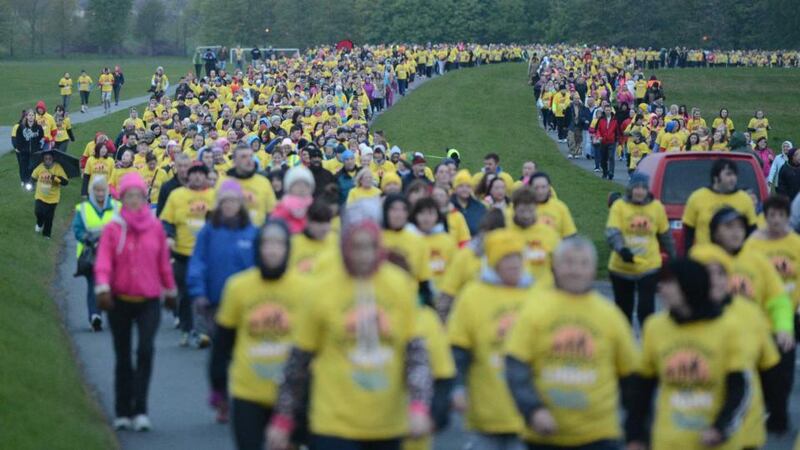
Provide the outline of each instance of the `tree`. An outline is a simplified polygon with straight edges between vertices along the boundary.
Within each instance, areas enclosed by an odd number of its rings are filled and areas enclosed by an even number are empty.
[[[76,27],[75,13],[77,9],[77,0],[52,0],[52,3],[45,17],[47,36],[54,41],[62,58],[66,57],[67,45],[73,41],[74,31]]]
[[[89,0],[87,11],[88,21],[87,25],[90,42],[100,51],[119,52],[123,47],[122,42],[127,35],[128,19],[130,15],[132,4],[132,0]]]
[[[142,4],[136,16],[135,31],[138,37],[144,41],[148,51],[151,55],[155,53],[155,44],[165,18],[164,6],[161,0],[145,0]]]

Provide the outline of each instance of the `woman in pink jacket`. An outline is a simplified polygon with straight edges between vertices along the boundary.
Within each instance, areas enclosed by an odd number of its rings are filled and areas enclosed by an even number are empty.
[[[104,228],[99,242],[95,266],[96,294],[98,307],[108,312],[108,319],[112,334],[116,359],[115,372],[115,406],[116,418],[112,425],[119,430],[132,428],[137,431],[148,431],[151,426],[147,413],[147,393],[152,370],[154,350],[154,340],[160,321],[160,297],[164,295],[167,307],[174,308],[177,291],[169,259],[170,255],[165,233],[161,224],[151,211],[146,198],[147,188],[145,182],[137,172],[126,174],[120,181],[119,192],[122,206],[118,215]],[[134,323],[139,331],[135,369],[131,361],[132,331]]]

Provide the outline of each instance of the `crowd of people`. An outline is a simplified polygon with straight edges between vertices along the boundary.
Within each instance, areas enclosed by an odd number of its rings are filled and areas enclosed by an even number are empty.
[[[110,326],[115,352],[115,429],[149,430],[148,391],[162,304],[173,313],[183,347],[209,348],[209,401],[218,422],[230,422],[238,449],[287,448],[383,450],[432,448],[432,436],[448,427],[451,411],[463,412],[473,449],[586,449],[759,448],[768,434],[789,432],[788,400],[793,384],[800,267],[800,240],[790,225],[791,199],[778,193],[759,205],[737,187],[737,165],[722,157],[713,162],[709,185],[690,196],[683,220],[686,256],[677,256],[663,205],[651,194],[647,177],[634,171],[623,196],[610,205],[606,228],[614,303],[593,290],[599,260],[593,243],[583,237],[543,167],[529,160],[516,172],[501,165],[501,155],[489,150],[475,173],[461,166],[461,151],[449,148],[432,168],[424,152],[404,152],[369,123],[415,80],[481,64],[526,61],[545,124],[556,123],[560,136],[581,150],[577,129],[589,132],[606,178],[613,178],[613,154],[630,155],[630,168],[649,152],[674,151],[672,134],[687,138],[702,119],[664,108],[662,83],[644,76],[635,50],[503,45],[432,45],[424,46],[367,46],[346,51],[322,46],[295,57],[269,57],[230,71],[214,64],[203,77],[191,72],[180,78],[174,98],[157,89],[142,113],[133,107],[116,137],[98,133],[81,154],[83,202],[76,206],[72,228],[78,244],[77,261],[94,267],[87,275],[87,323],[96,332]],[[60,189],[69,182],[49,141],[45,105],[25,115],[16,143],[42,152],[42,161],[28,176],[20,162],[21,182],[36,181],[36,230],[49,238]],[[750,129],[751,138],[765,136],[770,127],[763,116]],[[736,136],[734,125],[723,115],[713,131]],[[617,120],[626,105],[636,120],[623,127]],[[603,113],[595,122],[588,110],[590,101]],[[632,126],[633,144],[621,142]],[[132,328],[138,341],[132,361]],[[160,69],[152,79],[168,80]]]

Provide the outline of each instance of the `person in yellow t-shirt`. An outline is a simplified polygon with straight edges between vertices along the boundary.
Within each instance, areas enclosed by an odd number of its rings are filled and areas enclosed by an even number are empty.
[[[109,68],[105,67],[101,73],[98,78],[98,85],[101,89],[101,98],[105,113],[109,113],[111,109],[111,96],[113,88],[114,76],[110,72]]]
[[[614,202],[610,209],[605,232],[606,239],[612,251],[608,263],[608,267],[616,303],[626,316],[632,325],[637,318],[640,325],[644,323],[646,318],[655,311],[655,296],[659,273],[662,265],[661,249],[671,258],[675,258],[675,249],[664,206],[659,200],[655,199],[649,190],[649,176],[639,173],[634,173],[629,180],[625,196]],[[634,312],[634,304],[638,306]]]
[[[106,180],[110,180],[114,170],[114,160],[108,154],[108,148],[103,144],[94,145],[92,142],[92,145],[95,149],[93,154],[87,160],[84,169],[82,195],[88,195],[88,186],[92,185],[97,175],[105,176]]]
[[[72,93],[72,89],[73,81],[69,73],[67,71],[59,81],[58,85],[60,89],[60,94],[62,98],[62,106],[65,111],[69,111],[69,105]]]
[[[62,166],[55,161],[55,152],[52,150],[46,150],[41,153],[42,162],[32,171],[31,178],[36,184],[34,212],[36,219],[35,231],[42,234],[46,239],[50,239],[51,235],[55,211],[57,206],[60,201],[61,191],[61,187],[67,185],[69,180],[67,175]]]
[[[722,129],[727,137],[731,136],[735,130],[734,124],[732,120],[729,116],[729,111],[725,108],[721,108],[718,117],[713,120],[712,125],[712,130],[716,131]]]
[[[344,269],[315,280],[309,302],[295,322],[293,348],[287,361],[275,411],[267,432],[268,449],[287,450],[298,410],[309,389],[311,448],[365,448],[368,442],[381,441],[389,448],[398,448],[403,437],[418,438],[430,431],[429,407],[432,395],[432,378],[426,347],[416,331],[417,311],[415,290],[406,273],[400,268],[382,261],[381,231],[375,222],[365,218],[350,219],[343,223],[341,250]]]
[[[151,209],[156,209],[161,186],[170,178],[164,168],[160,167],[158,159],[154,153],[150,152],[145,156],[145,166],[139,169],[139,172],[147,184],[148,188],[148,199]]]
[[[89,95],[93,81],[87,74],[85,70],[81,70],[81,73],[78,79],[78,83],[81,105],[81,112],[85,113],[88,108],[89,100]]]
[[[526,303],[536,300],[531,293],[533,280],[526,271],[523,256],[525,244],[517,233],[507,229],[489,232],[485,238],[486,264],[479,278],[467,285],[458,297],[448,322],[448,334],[457,371],[452,401],[455,410],[465,412],[467,428],[473,432],[469,439],[471,447],[491,449],[517,448],[519,444],[518,436],[523,428],[523,420],[516,408],[503,376],[503,346],[516,321],[520,311]]]
[[[173,261],[173,269],[178,290],[179,303],[178,308],[178,315],[182,334],[180,342],[180,346],[187,346],[195,340],[192,307],[192,300],[187,291],[186,278],[188,262],[194,248],[196,237],[200,230],[205,224],[208,211],[213,207],[215,196],[214,190],[208,188],[208,169],[202,164],[192,165],[188,172],[188,180],[186,186],[177,188],[170,193],[166,203],[159,217],[164,225],[170,245]]]
[[[257,167],[253,158],[253,150],[245,144],[240,144],[233,150],[233,168],[217,181],[217,187],[226,179],[232,179],[239,183],[244,192],[247,207],[250,214],[252,223],[256,226],[263,224],[267,216],[274,208],[276,204],[276,198],[275,193],[269,180],[256,172]]]
[[[410,212],[410,206],[407,200],[400,194],[390,194],[383,201],[383,223],[384,229],[382,237],[386,250],[402,257],[405,261],[413,278],[419,283],[421,293],[423,297],[431,295],[430,288],[430,281],[432,277],[430,265],[430,250],[426,241],[407,228]]]
[[[538,445],[560,448],[613,448],[622,435],[618,421],[620,379],[632,375],[639,366],[639,356],[629,324],[618,308],[592,289],[597,267],[597,256],[593,243],[582,236],[571,236],[560,243],[553,257],[554,288],[536,289],[536,295],[523,308],[506,341],[505,352],[505,379],[525,426],[523,437],[534,449]]]
[[[628,411],[626,425],[628,448],[644,448],[644,442],[648,441],[647,424],[656,388],[655,416],[649,448],[656,450],[678,449],[697,450],[709,448],[732,450],[741,448],[738,431],[747,410],[751,386],[746,373],[752,364],[743,350],[743,336],[739,321],[731,314],[723,314],[720,306],[711,299],[710,278],[707,269],[701,264],[693,260],[681,259],[669,263],[660,284],[660,294],[666,310],[651,317],[645,324],[642,341],[642,360],[635,391],[630,393],[631,405]]]
[[[631,134],[631,138],[627,144],[627,151],[630,156],[629,160],[628,171],[629,175],[633,173],[642,159],[650,153],[650,149],[645,141],[641,132],[636,131]]]
[[[770,130],[769,120],[765,116],[763,110],[757,110],[748,123],[747,128],[751,135],[752,142],[757,142],[762,137],[768,140],[768,130]]]
[[[543,172],[537,172],[530,176],[530,185],[535,196],[536,206],[536,220],[549,226],[555,230],[562,239],[578,233],[570,211],[567,205],[562,201],[557,198],[554,194],[549,176]]]
[[[289,260],[289,267],[302,274],[309,274],[325,267],[319,267],[320,254],[336,249],[337,238],[335,234],[331,232],[331,223],[334,214],[332,208],[322,199],[316,199],[307,210],[307,223],[304,232],[292,235],[292,249]]]
[[[116,195],[118,195],[118,191],[122,177],[128,173],[137,171],[133,166],[134,154],[133,150],[129,149],[123,152],[119,161],[113,170],[109,182],[112,192]]]
[[[410,213],[410,221],[414,224],[415,230],[426,243],[430,253],[428,258],[431,277],[431,289],[435,295],[449,264],[458,248],[455,240],[445,229],[444,223],[445,219],[440,212],[436,201],[429,197],[423,197],[415,202]]]
[[[216,325],[210,370],[212,404],[218,409],[218,418],[227,419],[229,388],[234,411],[232,424],[238,448],[264,448],[264,432],[277,401],[278,391],[292,344],[292,335],[305,301],[302,278],[289,268],[290,236],[287,227],[281,221],[268,221],[257,236],[256,266],[233,275],[226,283],[216,317]]]
[[[360,170],[359,171],[354,178],[355,186],[349,191],[346,202],[347,204],[351,204],[360,200],[377,197],[381,196],[382,192],[375,184],[371,170],[365,167]]]
[[[737,328],[744,334],[739,351],[743,353],[748,364],[746,372],[752,381],[752,395],[746,415],[738,432],[740,445],[744,448],[761,448],[766,442],[766,431],[763,418],[765,414],[764,402],[759,373],[771,368],[779,362],[780,356],[771,336],[769,323],[758,305],[741,297],[731,295],[730,290],[729,274],[733,273],[733,260],[724,250],[712,244],[694,246],[690,252],[690,258],[704,265],[709,273],[711,300],[722,306],[725,314],[733,316],[738,322]]]
[[[737,189],[738,177],[738,168],[733,161],[726,159],[717,159],[712,165],[710,173],[711,177],[711,186],[698,189],[691,194],[686,203],[682,219],[684,234],[684,250],[688,251],[695,242],[701,244],[710,242],[709,225],[712,217],[720,209],[726,206],[730,206],[743,214],[747,221],[748,228],[755,226],[757,217],[753,203],[748,194],[744,191]]]
[[[443,222],[446,226],[447,233],[452,237],[458,247],[460,248],[467,244],[471,238],[469,227],[464,216],[451,202],[450,195],[447,189],[441,186],[433,186],[431,190],[431,196],[435,201],[443,218]]]
[[[561,240],[559,234],[550,226],[538,220],[536,208],[536,195],[531,187],[523,186],[514,192],[512,199],[513,207],[513,217],[507,227],[521,235],[526,245],[524,256],[529,271],[533,276],[537,286],[552,286],[551,258],[553,252]]]
[[[469,283],[479,277],[483,258],[485,254],[484,241],[486,233],[505,227],[505,217],[502,211],[494,209],[487,212],[481,220],[477,235],[473,237],[469,243],[457,251],[443,276],[436,301],[436,308],[442,321],[447,322],[454,300]]]

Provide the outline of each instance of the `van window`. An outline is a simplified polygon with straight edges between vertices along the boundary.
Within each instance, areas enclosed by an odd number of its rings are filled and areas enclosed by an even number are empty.
[[[694,159],[690,160],[677,160],[667,161],[664,174],[661,195],[661,202],[665,204],[685,204],[690,194],[698,188],[710,186],[710,171],[713,163],[713,159]],[[753,189],[755,193],[759,191],[756,175],[750,162],[746,160],[734,160],[738,169],[738,188],[743,189]]]

